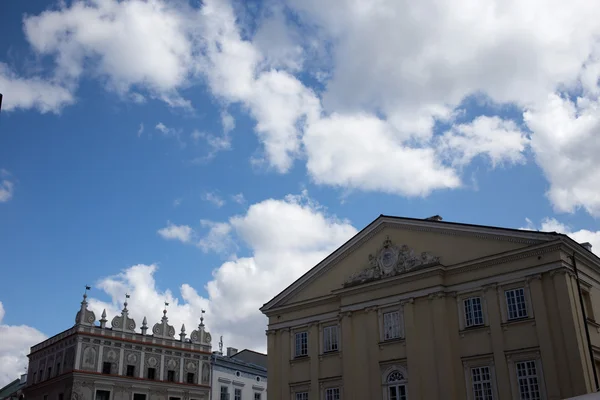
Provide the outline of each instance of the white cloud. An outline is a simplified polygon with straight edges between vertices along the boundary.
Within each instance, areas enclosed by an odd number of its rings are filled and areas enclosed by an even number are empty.
[[[435,151],[431,148],[413,148],[402,144],[399,132],[386,122],[372,115],[347,115],[333,114],[328,118],[324,118],[310,125],[307,130],[303,139],[308,156],[307,167],[310,174],[316,183],[342,187],[402,194],[409,196],[425,196],[435,189],[459,187],[461,183],[459,177],[454,170],[441,164]]]
[[[13,197],[14,193],[14,182],[10,179],[12,175],[8,170],[4,169],[0,169],[0,203],[9,201]]]
[[[221,222],[216,222],[205,220],[201,220],[201,226],[209,229],[207,234],[199,240],[198,245],[204,252],[215,251],[213,252],[223,253],[229,251],[233,248],[235,248],[235,244],[230,236],[232,228],[229,223]]]
[[[512,120],[504,120],[498,117],[479,116],[470,123],[455,125],[439,139],[438,153],[455,164],[462,165],[469,164],[473,158],[479,155],[486,155],[490,159],[492,166],[503,163],[512,164],[525,162],[524,152],[529,144],[529,140],[526,134],[520,130]]]
[[[174,92],[185,83],[190,74],[189,69],[193,59],[191,38],[186,30],[189,26],[188,13],[160,0],[142,1],[138,0],[122,1],[104,1],[74,2],[69,5],[61,4],[58,9],[46,11],[37,16],[29,16],[24,19],[24,31],[29,42],[38,53],[54,55],[57,68],[56,74],[64,79],[78,79],[85,73],[98,76],[107,80],[109,89],[126,93],[133,85],[140,85],[160,96],[176,96]],[[156,36],[161,40],[147,40]]]
[[[225,201],[217,194],[214,192],[208,192],[203,195],[203,200],[207,201],[219,208],[225,205]]]
[[[234,217],[223,223],[230,226],[231,231],[250,251],[250,255],[243,257],[232,255],[232,259],[224,263],[213,271],[213,279],[205,285],[209,298],[202,298],[189,284],[182,284],[180,288],[181,301],[170,291],[157,288],[153,276],[156,270],[155,265],[139,265],[126,269],[122,274],[104,279],[97,285],[112,296],[112,303],[102,303],[94,299],[90,299],[90,305],[99,316],[104,307],[112,315],[118,312],[126,292],[131,294],[128,308],[139,326],[144,315],[148,317],[150,326],[161,318],[162,305],[165,300],[170,303],[168,315],[171,323],[179,330],[180,324],[184,321],[188,333],[197,325],[201,307],[207,309],[206,324],[213,335],[215,348],[218,336],[223,335],[226,346],[266,351],[265,329],[268,321],[258,310],[263,304],[311,268],[358,231],[349,223],[327,214],[324,209],[304,195],[288,196],[282,200],[270,199],[251,205],[246,214]]]
[[[297,159],[306,160],[309,173],[316,182],[348,189],[381,191],[409,196],[424,196],[434,190],[461,187],[461,168],[478,155],[485,155],[493,165],[522,163],[529,138],[506,118],[479,116],[477,108],[468,109],[471,122],[451,127],[441,139],[442,149],[436,148],[435,125],[439,122],[452,124],[455,113],[469,96],[482,95],[498,106],[509,105],[514,112],[524,111],[534,154],[550,183],[549,198],[560,212],[583,207],[594,216],[599,214],[598,198],[587,189],[597,178],[600,161],[584,143],[598,129],[595,116],[600,92],[600,25],[596,23],[600,3],[587,0],[532,0],[503,2],[462,0],[442,4],[434,0],[416,2],[384,0],[369,4],[348,0],[326,4],[317,0],[287,0],[295,19],[290,25],[278,7],[258,23],[254,36],[242,35],[238,16],[228,1],[206,0],[197,8],[178,2],[130,0],[79,2],[24,19],[27,38],[38,53],[54,55],[59,79],[75,79],[84,73],[84,65],[96,65],[89,73],[109,82],[109,88],[121,92],[140,88],[173,106],[192,107],[178,92],[202,80],[224,108],[238,102],[256,121],[255,129],[264,150],[256,159],[285,174]],[[235,124],[225,113],[221,116],[224,135],[211,137],[210,147],[221,148],[231,146],[227,134]],[[556,96],[560,91],[581,92],[581,100],[574,106]],[[322,93],[299,80],[320,75],[325,85]],[[366,147],[360,154],[341,139]],[[569,137],[567,149],[555,146],[563,137]],[[360,130],[352,126],[355,121],[368,130]],[[585,153],[573,163],[573,153]],[[159,41],[146,41],[149,36],[161,37]]]
[[[536,155],[536,159],[551,184],[547,195],[558,212],[572,212],[581,206],[593,216],[600,217],[600,195],[598,189],[600,178],[600,116],[600,101],[581,97],[574,102],[553,94],[544,102],[526,112],[524,118],[529,128],[534,132],[531,143]]]
[[[228,112],[226,111],[222,111],[221,114],[221,122],[224,134],[227,134],[235,128],[235,120],[232,115]]]
[[[232,196],[232,200],[236,203],[240,204],[244,204],[246,201],[245,197],[244,197],[243,193],[239,193],[237,194]]]
[[[521,229],[537,230],[548,232],[555,232],[565,234],[577,242],[582,243],[589,242],[592,246],[592,251],[596,254],[600,256],[600,231],[591,231],[584,229],[575,231],[570,227],[558,221],[554,218],[545,217],[542,221],[538,229],[532,221],[526,218],[527,226]]]
[[[144,130],[144,124],[142,123],[141,122],[139,128],[137,132],[137,136],[139,137],[143,134]]]
[[[7,325],[2,323],[5,315],[5,311],[2,302],[0,302],[0,336],[2,339],[0,342],[0,387],[4,386],[17,378],[22,374],[25,373],[25,369],[28,365],[27,353],[28,355],[32,346],[46,339],[46,335],[34,328],[24,325]]]
[[[18,76],[17,74],[9,69],[8,65],[0,62],[0,87],[3,94],[2,111],[10,111],[34,108],[38,110],[42,113],[52,112],[57,113],[65,106],[74,102],[74,97],[70,90],[58,84],[36,77],[27,78]]]
[[[178,240],[184,243],[188,243],[191,239],[193,234],[193,229],[186,225],[176,225],[168,221],[167,226],[157,231],[158,234],[165,239],[170,240]]]

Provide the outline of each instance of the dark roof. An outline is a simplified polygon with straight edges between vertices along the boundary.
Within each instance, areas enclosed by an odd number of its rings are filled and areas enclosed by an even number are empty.
[[[262,353],[257,352],[247,349],[245,349],[229,357],[232,358],[243,361],[247,363],[254,364],[262,367],[267,369],[267,355]]]
[[[8,397],[11,395],[16,393],[21,387],[21,381],[20,379],[16,379],[4,387],[0,389],[0,399],[3,399]]]

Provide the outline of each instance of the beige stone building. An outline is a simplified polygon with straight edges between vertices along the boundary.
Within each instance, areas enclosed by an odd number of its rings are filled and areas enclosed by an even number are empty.
[[[589,244],[580,244],[561,234],[444,222],[438,216],[422,220],[382,215],[260,309],[268,318],[268,374],[270,397],[282,400],[373,400],[460,399],[479,400],[502,399],[560,399],[596,391],[595,369],[600,366],[600,324],[595,321],[600,315],[600,259],[592,253]]]

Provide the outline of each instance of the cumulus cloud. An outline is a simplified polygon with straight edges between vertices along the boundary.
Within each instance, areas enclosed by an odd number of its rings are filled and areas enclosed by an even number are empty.
[[[600,180],[600,115],[600,101],[579,96],[575,101],[553,94],[537,106],[532,108],[525,113],[525,122],[534,133],[532,137],[532,147],[535,152],[537,161],[551,184],[547,194],[556,210],[562,212],[572,212],[581,207],[593,216],[600,217],[600,192],[597,187]]]
[[[585,229],[581,229],[575,232],[572,228],[553,218],[545,217],[538,227],[528,218],[524,219],[527,223],[525,227],[520,229],[538,230],[546,232],[555,232],[562,233],[579,243],[589,242],[592,246],[592,250],[596,255],[600,254],[600,231],[592,231]]]
[[[231,252],[229,260],[214,269],[212,280],[206,284],[207,298],[201,296],[191,285],[183,283],[179,289],[179,297],[170,291],[158,288],[153,276],[158,268],[154,265],[136,265],[125,270],[120,274],[103,279],[96,285],[111,296],[111,302],[105,303],[94,298],[90,299],[90,306],[99,315],[105,307],[111,316],[119,312],[126,292],[131,295],[128,307],[139,326],[143,317],[147,316],[150,325],[160,320],[164,300],[169,302],[168,313],[171,323],[179,327],[184,322],[188,333],[197,325],[201,309],[205,309],[207,327],[216,339],[223,334],[226,344],[239,348],[250,348],[259,351],[266,351],[265,331],[267,322],[259,310],[262,305],[311,268],[358,231],[347,221],[339,219],[329,214],[305,194],[287,196],[283,199],[270,199],[251,205],[245,214],[232,217],[227,221],[219,222],[238,243],[249,250],[249,254],[241,256]],[[212,223],[206,226],[216,226]]]
[[[529,144],[529,139],[526,133],[519,129],[514,121],[502,119],[498,117],[479,116],[469,123],[455,125],[439,139],[438,153],[447,158],[454,164],[463,165],[469,164],[473,158],[479,155],[485,155],[490,159],[492,166],[505,163],[510,164],[525,162],[524,152]]]
[[[57,113],[65,106],[74,102],[74,96],[70,90],[52,81],[48,81],[38,77],[20,77],[5,64],[0,62],[0,88],[2,89],[3,97],[2,107],[4,111],[12,111],[20,109],[28,109],[33,108],[38,110],[42,113],[52,112]]]
[[[12,175],[10,172],[4,169],[0,169],[0,203],[6,202],[10,200],[13,196],[14,192],[14,182],[10,179]]]
[[[223,253],[230,250],[235,245],[230,235],[232,228],[230,224],[226,222],[216,222],[205,220],[201,220],[201,226],[208,229],[208,233],[199,240],[198,245],[204,252],[215,251],[213,252]]]
[[[214,205],[218,208],[223,207],[221,206],[225,205],[225,200],[222,199],[217,193],[213,192],[207,192],[203,195],[202,199],[213,204]]]
[[[0,342],[0,387],[4,386],[20,376],[20,374],[25,373],[25,369],[28,365],[27,353],[28,355],[32,346],[46,339],[46,335],[34,328],[24,325],[9,325],[3,324],[3,319],[5,315],[5,310],[2,302],[0,302],[0,336],[2,339]]]
[[[592,250],[595,254],[600,255],[600,231],[592,231],[584,229],[579,230],[575,230],[553,218],[547,217],[543,219],[538,228],[530,219],[526,219],[526,227],[520,229],[538,230],[548,232],[555,232],[565,234],[577,242],[582,243],[589,242],[592,246]]]
[[[600,162],[589,140],[596,132],[600,69],[600,25],[596,23],[600,3],[587,0],[534,0],[502,2],[461,0],[442,4],[435,0],[413,1],[384,0],[367,4],[350,0],[327,4],[317,0],[288,0],[259,20],[255,29],[247,29],[228,1],[207,0],[198,5],[185,2],[106,0],[74,3],[24,19],[26,37],[37,52],[55,57],[57,79],[74,80],[86,73],[103,79],[111,90],[123,92],[142,89],[174,106],[191,106],[179,91],[202,81],[224,109],[236,102],[256,120],[255,130],[263,149],[257,159],[281,173],[288,172],[297,159],[304,160],[314,182],[349,189],[387,192],[408,196],[424,196],[435,190],[462,187],[462,169],[478,156],[485,156],[493,166],[524,162],[529,144],[550,184],[548,197],[558,211],[572,211],[581,206],[593,215],[599,215],[599,198],[587,189],[597,180]],[[466,99],[482,93],[494,104],[511,108],[511,119],[524,112],[525,128],[507,118],[503,108],[493,109],[500,115],[483,115],[480,107],[466,109],[467,122],[456,123],[454,116]],[[228,148],[233,121],[225,111],[221,119],[225,135],[211,137],[213,148]],[[442,133],[436,130],[440,123],[451,126]],[[294,14],[294,22],[287,21],[288,6]],[[364,146],[364,151],[353,150],[349,144]],[[309,76],[318,76],[321,82],[314,85]],[[161,41],[146,41],[147,36],[161,37]]]
[[[193,234],[193,229],[186,225],[175,225],[169,221],[166,227],[162,228],[157,231],[158,234],[165,239],[170,240],[177,240],[186,243],[190,242]]]

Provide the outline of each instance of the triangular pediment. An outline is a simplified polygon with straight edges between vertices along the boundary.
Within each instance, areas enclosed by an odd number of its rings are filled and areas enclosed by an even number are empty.
[[[554,234],[548,233],[417,219],[382,216],[370,224],[299,279],[261,308],[264,313],[272,309],[330,295],[333,290],[365,284],[374,281],[437,266],[450,266],[527,247],[557,239]]]

